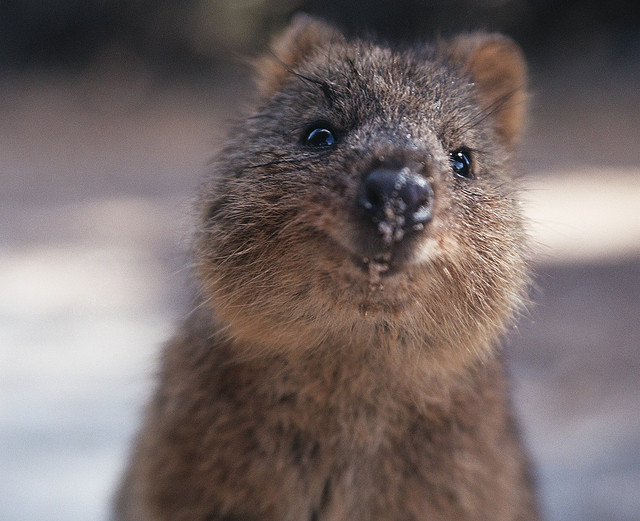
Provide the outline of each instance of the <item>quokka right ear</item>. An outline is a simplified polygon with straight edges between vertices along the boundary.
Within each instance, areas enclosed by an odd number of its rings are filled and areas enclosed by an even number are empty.
[[[526,63],[522,52],[517,44],[509,38],[501,34],[475,33],[457,37],[448,44],[447,53],[453,62],[461,65],[473,80],[480,96],[480,102],[493,121],[497,135],[505,144],[512,146],[518,139],[522,129],[526,108],[527,95],[526,91],[527,75]]]
[[[293,19],[287,29],[273,40],[271,46],[271,53],[266,55],[259,59],[256,66],[257,72],[257,80],[259,91],[264,95],[269,95],[278,90],[291,73],[306,57],[319,48],[327,48],[344,39],[343,35],[334,27],[323,21],[305,14],[298,14]]]

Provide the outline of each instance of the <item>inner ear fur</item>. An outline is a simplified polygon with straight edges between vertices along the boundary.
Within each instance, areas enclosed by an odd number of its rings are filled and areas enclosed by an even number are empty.
[[[459,65],[470,75],[478,90],[482,108],[490,113],[498,136],[507,146],[513,146],[520,136],[523,127],[526,110],[527,95],[526,91],[527,77],[527,68],[523,53],[517,44],[509,38],[500,34],[475,33],[458,37],[448,44],[448,54],[453,62]]]
[[[272,41],[270,53],[262,57],[256,64],[258,89],[264,95],[270,95],[281,87],[285,81],[301,62],[314,51],[323,47],[327,48],[343,39],[341,33],[334,27],[316,18],[303,14],[298,14],[293,19],[289,26],[278,36]]]

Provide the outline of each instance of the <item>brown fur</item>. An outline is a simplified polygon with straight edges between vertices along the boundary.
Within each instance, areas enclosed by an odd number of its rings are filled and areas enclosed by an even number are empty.
[[[202,226],[197,235],[195,254],[202,291],[199,305],[165,349],[158,388],[149,409],[118,501],[116,519],[125,521],[345,520],[454,520],[531,521],[537,519],[526,463],[511,421],[498,338],[523,302],[526,286],[526,245],[510,154],[521,124],[526,67],[516,46],[503,36],[475,34],[439,46],[394,50],[367,40],[348,40],[324,22],[301,18],[274,45],[274,56],[266,56],[260,67],[261,100],[252,114],[234,132],[215,163],[213,175],[202,193]],[[376,233],[357,211],[355,202],[362,177],[376,165],[406,164],[430,182],[434,193],[433,219],[421,230],[382,246]],[[340,138],[335,147],[312,150],[300,143],[306,126],[314,120],[330,121]],[[475,179],[458,179],[451,170],[449,152],[464,146],[472,150]]]

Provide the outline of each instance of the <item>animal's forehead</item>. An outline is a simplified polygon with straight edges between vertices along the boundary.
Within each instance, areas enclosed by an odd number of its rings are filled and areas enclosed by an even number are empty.
[[[464,78],[430,47],[403,51],[367,44],[356,44],[328,50],[316,56],[308,65],[309,72],[317,79],[325,83],[338,95],[356,100],[362,97],[372,98],[392,104],[405,103],[409,100],[417,101],[421,99],[431,101],[462,96],[467,92]]]

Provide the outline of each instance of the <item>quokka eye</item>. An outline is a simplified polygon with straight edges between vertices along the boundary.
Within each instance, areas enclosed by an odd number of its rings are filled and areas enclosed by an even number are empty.
[[[337,143],[337,135],[332,131],[329,123],[322,121],[313,124],[308,128],[302,138],[302,142],[306,147],[319,148],[331,147]]]
[[[467,179],[474,179],[475,177],[473,171],[470,151],[465,148],[461,148],[450,153],[450,161],[452,169],[457,176]]]

